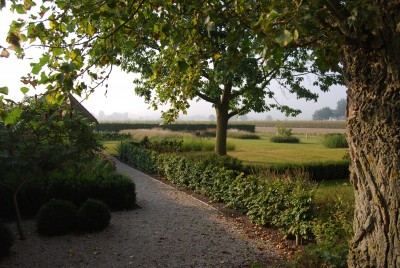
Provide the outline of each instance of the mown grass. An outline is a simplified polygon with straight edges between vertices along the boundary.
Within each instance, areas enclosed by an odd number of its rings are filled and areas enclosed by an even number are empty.
[[[241,160],[249,164],[256,164],[265,165],[292,162],[298,163],[311,162],[340,161],[347,150],[348,149],[331,149],[327,148],[321,144],[321,137],[309,135],[307,139],[303,134],[296,137],[300,138],[300,143],[295,144],[275,143],[271,142],[270,137],[274,134],[268,133],[257,133],[261,138],[257,140],[227,139],[235,145],[235,151],[228,152],[228,154]]]
[[[104,147],[104,151],[109,154],[114,156],[118,156],[118,147],[121,142],[122,141],[103,141],[101,142]]]

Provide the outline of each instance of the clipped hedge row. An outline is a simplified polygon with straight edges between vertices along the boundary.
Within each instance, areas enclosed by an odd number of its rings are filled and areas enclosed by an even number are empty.
[[[216,128],[216,125],[211,123],[196,123],[190,124],[192,123],[184,124],[182,123],[166,125],[161,125],[158,123],[130,123],[108,122],[104,122],[97,125],[95,129],[98,131],[112,131],[117,132],[121,130],[128,129],[146,129],[159,128],[166,129],[174,131],[183,131],[187,132],[200,131],[204,131],[211,128]],[[255,124],[229,124],[227,129],[236,129],[255,133]]]
[[[282,174],[286,172],[294,172],[298,170],[302,170],[309,174],[310,178],[314,181],[321,181],[343,179],[349,179],[350,174],[349,167],[349,160],[343,160],[341,161],[313,162],[303,163],[286,163],[274,164],[264,168],[268,171],[273,173]]]
[[[156,172],[157,168],[156,164],[157,160],[157,154],[155,151],[140,147],[140,145],[134,142],[121,142],[119,149],[120,159],[125,162],[145,172],[153,173]]]
[[[94,178],[89,177],[67,176],[61,173],[53,173],[49,178],[47,189],[47,193],[48,199],[61,199],[70,201],[79,207],[86,199],[91,198],[102,200],[104,202],[111,208],[117,210],[134,208],[136,200],[135,185],[130,179],[130,178],[122,174],[114,173],[107,176]]]
[[[79,207],[87,198],[94,198],[102,200],[113,210],[132,209],[136,207],[136,200],[135,185],[130,178],[122,174],[114,173],[104,176],[92,176],[65,171],[57,171],[50,173],[48,178],[33,179],[27,182],[18,194],[18,198],[21,214],[28,217],[36,215],[40,207],[45,203],[52,199],[61,199],[70,201]],[[12,202],[12,194],[10,190],[4,187],[0,186],[0,218],[13,218],[15,215]]]
[[[176,184],[187,188],[199,193],[209,196],[212,200],[226,203],[232,207],[247,213],[252,221],[258,224],[278,227],[286,236],[294,236],[306,238],[310,236],[312,224],[313,197],[314,193],[308,185],[308,181],[299,179],[285,180],[270,178],[266,179],[251,175],[246,176],[242,173],[232,169],[228,169],[220,165],[210,165],[211,159],[190,159],[183,156],[167,154],[163,154],[158,157],[158,171],[164,178],[171,181]],[[221,160],[231,162],[231,158],[226,160]]]

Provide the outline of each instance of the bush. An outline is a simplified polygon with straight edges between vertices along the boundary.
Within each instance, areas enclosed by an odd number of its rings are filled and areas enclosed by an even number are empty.
[[[92,232],[95,231],[100,231],[106,228],[109,224],[111,218],[111,214],[109,208],[105,203],[100,200],[94,199],[87,199],[80,208],[78,212],[78,226],[80,230]]]
[[[299,143],[300,140],[297,137],[291,136],[275,135],[277,136],[272,136],[270,140],[275,143]]]
[[[154,151],[140,147],[136,144],[132,142],[122,142],[119,148],[120,159],[145,172],[154,173],[157,169],[156,165],[157,157],[157,153]]]
[[[308,173],[311,180],[316,181],[330,180],[345,179],[349,179],[350,174],[349,169],[349,161],[329,161],[325,162],[320,162],[298,163],[286,163],[274,164],[264,168],[270,172],[279,174],[283,174],[287,172],[294,172],[297,170],[302,170]]]
[[[0,221],[0,257],[5,256],[9,254],[10,249],[14,242],[14,237],[11,231],[5,224]]]
[[[93,173],[81,173],[73,169],[68,169],[63,172],[59,171],[50,173],[47,189],[49,198],[69,200],[78,207],[88,198],[94,198],[99,199],[106,203],[113,209],[131,209],[135,207],[136,197],[134,182],[128,177],[126,175],[115,173],[104,174],[103,176]]]
[[[330,134],[328,134],[324,135],[324,137],[322,143],[325,146],[329,148],[348,148],[348,144],[346,138],[344,134],[334,133]]]
[[[77,209],[70,201],[53,199],[47,203],[42,206],[39,211],[37,217],[37,229],[39,234],[51,236],[56,235],[60,235],[65,234],[73,230],[75,226],[77,213]]]

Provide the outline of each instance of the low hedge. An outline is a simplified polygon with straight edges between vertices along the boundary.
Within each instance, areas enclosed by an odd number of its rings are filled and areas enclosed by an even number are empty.
[[[47,178],[39,178],[28,181],[21,190],[18,195],[18,201],[21,213],[25,217],[31,217],[36,215],[40,207],[51,199],[61,199],[71,201],[74,205],[78,207],[88,198],[95,198],[103,201],[113,210],[133,209],[136,205],[135,183],[125,175],[116,173],[112,173],[102,176],[98,174],[77,173],[72,170],[68,169],[61,171],[52,171]],[[15,214],[12,202],[12,192],[8,188],[0,187],[0,218],[14,218]]]
[[[158,170],[161,176],[180,186],[186,187],[196,192],[209,196],[212,200],[229,204],[233,208],[239,209],[247,213],[252,221],[259,224],[275,226],[281,229],[286,236],[299,236],[305,238],[310,237],[314,192],[301,180],[293,180],[267,179],[249,175],[247,176],[243,173],[236,170],[226,168],[221,165],[214,165],[210,163],[218,163],[218,160],[189,158],[178,155],[165,154],[158,157]]]
[[[300,142],[299,138],[293,136],[289,136],[277,135],[276,136],[272,136],[270,140],[275,143],[298,143]]]
[[[297,170],[301,170],[307,172],[312,180],[315,181],[336,180],[339,179],[349,179],[350,174],[349,167],[349,161],[345,160],[340,161],[315,162],[301,163],[285,163],[269,165],[268,167],[264,168],[268,171],[274,173],[282,174],[286,172],[296,172]]]
[[[153,173],[156,172],[157,168],[156,164],[157,160],[157,154],[155,151],[140,147],[138,143],[132,142],[123,142],[120,144],[119,151],[120,159],[125,162],[145,172]]]
[[[87,198],[93,198],[101,200],[107,204],[111,208],[115,210],[127,209],[131,209],[135,207],[136,198],[135,185],[130,178],[123,174],[113,173],[107,176],[93,178],[89,176],[67,175],[58,172],[53,174],[49,177],[47,194],[50,199],[54,198],[68,200],[75,204],[78,208]]]

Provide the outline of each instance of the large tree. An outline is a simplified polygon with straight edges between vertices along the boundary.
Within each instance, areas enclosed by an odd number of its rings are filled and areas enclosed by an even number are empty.
[[[217,155],[225,155],[228,120],[234,116],[246,114],[251,111],[264,112],[274,108],[279,109],[287,115],[297,115],[300,111],[278,103],[274,100],[275,92],[271,86],[273,82],[300,98],[316,100],[318,95],[312,92],[303,84],[304,76],[311,73],[316,76],[316,84],[326,91],[330,85],[341,82],[341,76],[330,72],[325,68],[315,68],[315,63],[306,49],[296,46],[281,46],[297,38],[297,31],[271,36],[271,40],[266,43],[264,37],[245,26],[236,12],[238,7],[223,1],[192,2],[184,1],[154,1],[97,1],[62,1],[56,2],[51,14],[45,15],[51,6],[45,2],[40,9],[40,20],[32,22],[16,22],[11,29],[9,39],[18,50],[23,39],[40,39],[40,45],[49,48],[37,64],[33,64],[32,73],[41,76],[40,79],[30,76],[24,80],[28,83],[33,84],[50,83],[49,90],[55,93],[47,95],[49,99],[63,97],[58,91],[72,91],[78,94],[88,90],[88,86],[81,82],[73,82],[83,73],[87,73],[91,78],[102,82],[101,78],[90,68],[95,65],[100,67],[121,65],[124,70],[141,74],[140,78],[135,80],[136,92],[155,108],[168,103],[171,107],[162,113],[167,123],[175,120],[180,112],[186,113],[190,99],[201,99],[211,103],[216,112],[217,132],[215,151]],[[27,5],[14,5],[17,11],[23,13]],[[252,12],[258,16],[262,15],[260,9]],[[50,72],[43,74],[43,67],[49,68]],[[43,18],[47,19],[48,23],[43,23]],[[26,33],[20,33],[26,27]]]
[[[350,267],[400,267],[400,118],[400,1],[396,0],[377,1],[373,0],[338,1],[322,0],[306,1],[292,1],[298,5],[291,9],[286,1],[274,1],[275,5],[257,5],[265,11],[267,19],[262,23],[275,26],[258,29],[254,27],[256,31],[266,32],[298,29],[299,33],[298,45],[309,48],[316,60],[342,70],[348,90],[347,103],[347,135],[351,159],[351,179],[355,195],[354,236],[352,241],[348,263]],[[241,12],[243,19],[251,18],[251,10],[255,8],[253,3],[247,6],[246,12]],[[268,20],[268,14],[277,13],[275,23]]]

